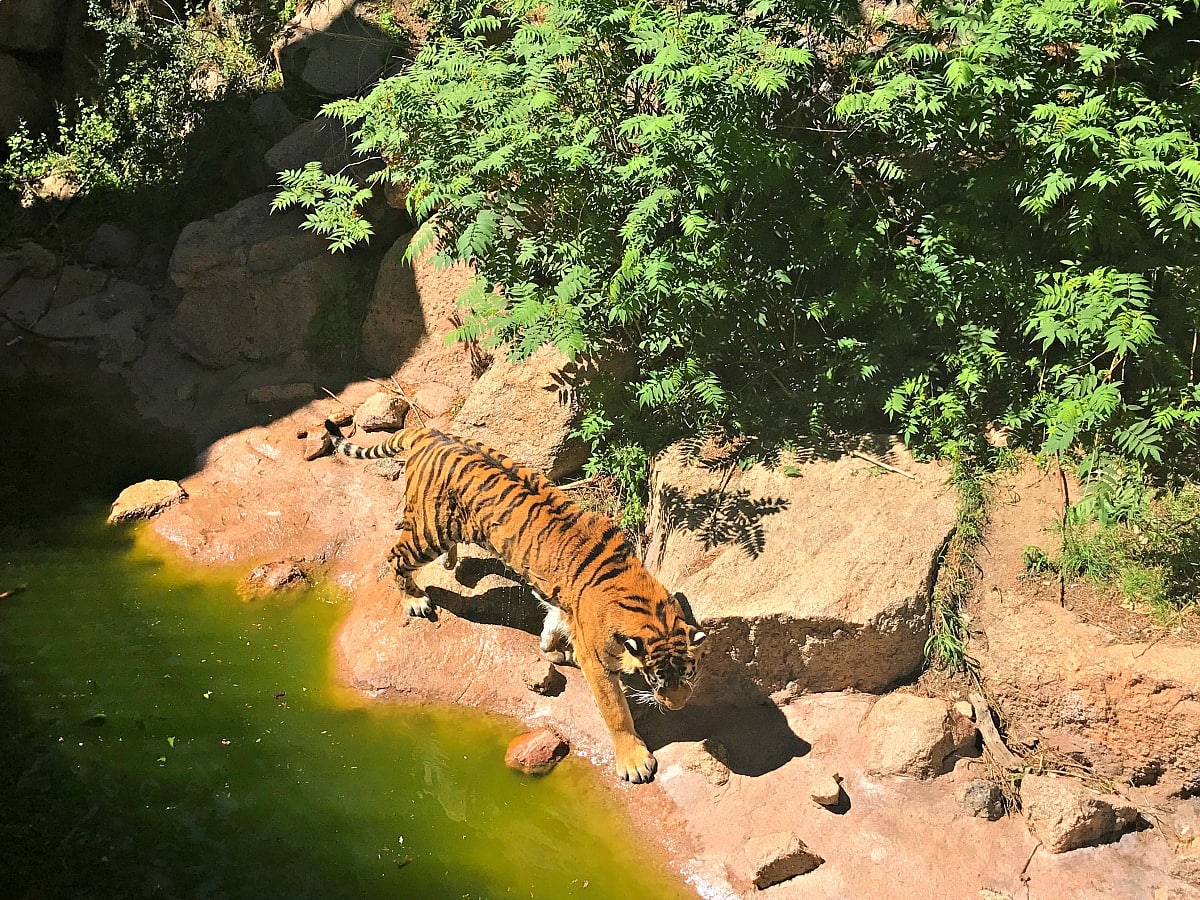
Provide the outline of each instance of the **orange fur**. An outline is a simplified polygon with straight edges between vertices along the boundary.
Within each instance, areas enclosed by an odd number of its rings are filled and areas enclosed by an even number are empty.
[[[429,428],[408,428],[373,447],[363,448],[346,441],[332,424],[326,423],[335,451],[357,458],[404,457],[406,468],[406,511],[399,539],[388,555],[397,578],[410,597],[409,614],[433,617],[433,605],[411,578],[413,571],[444,553],[448,568],[453,568],[457,542],[472,542],[492,551],[542,595],[551,610],[542,639],[542,650],[552,653],[557,639],[566,636],[613,738],[618,774],[633,782],[650,781],[658,763],[635,731],[619,675],[642,672],[655,702],[674,710],[684,705],[690,697],[698,647],[705,635],[688,620],[680,603],[642,566],[619,528],[608,518],[582,509],[541,474],[478,442],[454,438]]]

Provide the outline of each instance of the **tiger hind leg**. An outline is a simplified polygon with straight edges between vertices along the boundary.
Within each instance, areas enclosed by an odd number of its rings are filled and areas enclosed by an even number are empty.
[[[410,599],[407,605],[407,611],[410,616],[435,620],[435,608],[429,597],[416,583],[412,576],[414,571],[437,557],[442,548],[425,546],[417,537],[410,524],[406,520],[402,525],[399,539],[389,552],[388,560],[397,579]]]
[[[548,660],[557,664],[575,664],[570,628],[566,619],[559,608],[550,604],[539,596],[539,600],[547,612],[540,638],[539,647]]]

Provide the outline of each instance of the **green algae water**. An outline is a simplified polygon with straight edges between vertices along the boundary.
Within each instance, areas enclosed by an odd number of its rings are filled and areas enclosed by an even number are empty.
[[[358,702],[330,678],[331,643],[347,601],[319,589],[254,604],[240,602],[231,580],[186,569],[157,555],[135,529],[104,526],[103,518],[117,482],[174,475],[150,447],[132,453],[129,446],[60,461],[56,474],[30,449],[41,436],[33,427],[29,446],[4,451],[0,494],[12,511],[0,533],[0,591],[26,586],[0,601],[0,897],[139,897],[668,898],[694,896],[631,830],[588,762],[570,759],[543,780],[516,775],[502,764],[505,745],[519,730],[514,723],[460,709],[411,708]],[[63,484],[64,471],[104,493]],[[29,406],[24,406],[24,432],[30,435]]]

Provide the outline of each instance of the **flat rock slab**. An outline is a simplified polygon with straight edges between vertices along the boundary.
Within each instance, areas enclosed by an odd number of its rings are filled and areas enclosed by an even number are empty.
[[[681,446],[673,447],[656,461],[652,472],[648,564],[669,589],[683,591],[708,634],[711,647],[705,662],[702,690],[755,701],[766,694],[779,702],[811,690],[879,690],[920,668],[929,627],[929,594],[938,556],[954,527],[956,499],[943,466],[918,463],[893,439],[875,439],[872,456],[916,476],[908,479],[847,452],[819,450],[774,469],[690,462]]]
[[[814,870],[824,862],[823,858],[811,850],[799,836],[789,832],[782,832],[753,838],[746,843],[745,852],[751,868],[751,882],[760,890]]]

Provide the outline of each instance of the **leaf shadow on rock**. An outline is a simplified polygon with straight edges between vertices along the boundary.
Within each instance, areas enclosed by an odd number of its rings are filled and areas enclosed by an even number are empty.
[[[762,519],[788,509],[789,501],[782,497],[754,497],[748,489],[712,488],[690,496],[672,484],[661,487],[658,498],[658,533],[666,534],[681,528],[697,536],[706,552],[729,545],[737,546],[751,559],[757,559],[765,550],[766,537]]]

